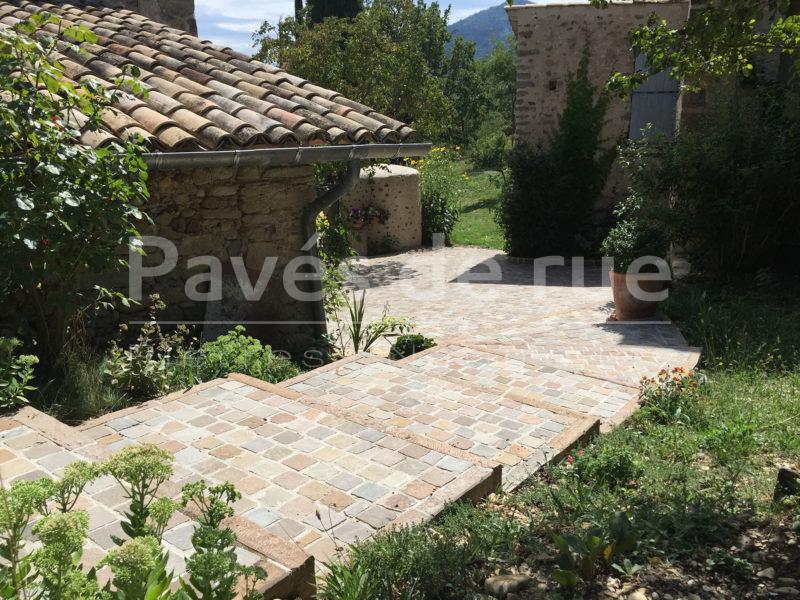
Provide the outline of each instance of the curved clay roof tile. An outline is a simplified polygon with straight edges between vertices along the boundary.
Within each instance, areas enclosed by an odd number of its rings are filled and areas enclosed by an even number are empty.
[[[105,132],[84,136],[84,144],[105,145],[140,133],[151,147],[168,150],[231,148],[249,146],[285,146],[330,143],[365,143],[375,140],[391,142],[414,135],[411,128],[360,103],[344,98],[340,94],[235,51],[166,26],[130,11],[90,5],[73,6],[59,2],[50,4],[25,0],[0,0],[0,23],[10,27],[36,12],[48,10],[61,16],[67,25],[76,24],[88,27],[97,37],[97,43],[83,43],[80,51],[56,25],[47,23],[46,30],[62,37],[57,42],[58,58],[64,67],[66,76],[76,81],[92,80],[112,90],[126,65],[134,64],[141,70],[141,86],[150,92],[148,97],[139,99],[125,92],[118,99],[117,108],[104,111],[102,118]]]

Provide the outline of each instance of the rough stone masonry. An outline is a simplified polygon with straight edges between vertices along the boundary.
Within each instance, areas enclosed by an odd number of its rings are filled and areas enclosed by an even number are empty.
[[[313,318],[313,303],[292,298],[284,284],[284,274],[292,260],[303,255],[302,210],[316,198],[313,168],[309,165],[293,167],[255,167],[152,171],[148,183],[151,196],[144,208],[154,224],[141,228],[142,234],[164,237],[178,248],[177,267],[164,275],[143,278],[143,295],[157,291],[168,307],[159,318],[166,321],[195,322],[212,321],[203,330],[203,337],[212,338],[226,332],[237,322],[258,322],[247,327],[250,333],[279,344],[281,349],[299,349],[309,344],[312,329],[309,323]],[[186,295],[187,285],[202,292],[210,291],[209,285],[191,283],[192,277],[208,280],[209,268],[205,263],[189,264],[190,259],[212,255],[222,263],[223,301],[196,301]],[[231,259],[242,259],[250,285],[256,286],[263,269],[269,275],[270,260],[276,260],[266,290],[259,301],[246,301],[237,282]],[[164,263],[164,251],[148,246],[142,265],[151,268]],[[115,285],[128,291],[129,275],[127,270],[116,275]]]
[[[124,8],[151,18],[156,21],[181,30],[197,35],[197,29],[194,0],[94,0],[96,4],[113,8]]]
[[[566,101],[567,84],[579,65],[584,48],[590,51],[589,80],[600,89],[612,72],[633,72],[635,57],[626,38],[631,30],[646,23],[649,16],[654,13],[676,27],[685,22],[689,11],[689,0],[665,2],[654,1],[613,4],[603,11],[586,4],[558,5],[519,5],[506,9],[518,44],[516,115],[516,138],[533,145],[546,142],[556,129]],[[612,145],[628,137],[631,117],[631,101],[613,98],[608,110],[603,135],[606,144]],[[624,182],[619,168],[615,166],[605,192],[604,205],[620,198],[624,190]]]

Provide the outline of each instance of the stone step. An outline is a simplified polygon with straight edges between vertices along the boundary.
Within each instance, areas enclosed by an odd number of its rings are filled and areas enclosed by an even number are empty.
[[[537,402],[608,421],[618,422],[628,416],[638,405],[639,389],[635,387],[572,372],[555,366],[538,364],[519,358],[514,358],[479,345],[472,345],[462,341],[438,345],[426,351],[412,355],[399,361],[410,368],[443,378],[456,380],[483,390],[491,390],[502,397],[524,402]]]
[[[455,460],[464,460],[485,466],[502,465],[505,488],[514,488],[549,460],[560,455],[580,439],[596,430],[599,419],[543,401],[532,394],[512,395],[499,386],[489,387],[409,363],[405,364],[368,354],[361,354],[304,374],[281,384],[306,398],[302,402],[314,401],[321,410],[334,411],[344,417],[449,455]]]

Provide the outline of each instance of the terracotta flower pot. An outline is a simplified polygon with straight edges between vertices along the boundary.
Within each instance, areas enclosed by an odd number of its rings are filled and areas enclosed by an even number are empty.
[[[365,225],[365,221],[364,220],[360,220],[351,223],[350,228],[353,230],[359,230],[363,229]]]
[[[638,288],[647,293],[657,293],[666,289],[667,281],[647,279],[648,274],[634,274],[620,273],[611,271],[612,292],[615,308],[614,320],[623,321],[652,318],[657,312],[658,302],[636,298],[631,292],[631,288]]]

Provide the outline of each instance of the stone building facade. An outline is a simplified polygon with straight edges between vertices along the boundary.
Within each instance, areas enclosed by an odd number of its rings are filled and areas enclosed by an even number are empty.
[[[142,290],[144,296],[157,291],[168,306],[159,319],[192,323],[207,322],[202,331],[203,338],[212,338],[229,330],[235,323],[248,322],[249,332],[284,346],[286,350],[306,344],[312,334],[313,306],[311,302],[299,300],[290,295],[284,283],[284,276],[291,277],[297,258],[303,256],[302,218],[304,208],[316,198],[313,166],[307,165],[292,167],[254,167],[151,171],[148,184],[151,196],[145,208],[153,223],[141,228],[141,234],[165,238],[177,247],[177,266],[164,275],[143,277]],[[237,279],[236,262],[242,279],[245,271],[248,284],[255,287],[260,277],[267,283],[266,290],[259,300],[252,301],[245,298]],[[157,267],[165,262],[165,251],[155,245],[145,248],[147,255],[141,262],[145,268]],[[187,293],[187,288],[207,294],[215,284],[220,286],[223,299],[192,299]],[[214,273],[202,256],[212,256],[220,260],[221,272]],[[129,274],[124,272],[117,283],[129,291]],[[219,273],[221,280],[209,281]]]
[[[106,7],[127,9],[150,18],[160,23],[197,35],[197,26],[195,16],[195,0],[87,0],[86,4],[95,4]]]
[[[593,85],[601,87],[612,72],[633,72],[635,65],[635,57],[627,40],[628,33],[636,27],[644,24],[653,12],[676,27],[688,19],[689,0],[663,2],[634,0],[630,3],[615,3],[603,11],[586,4],[558,5],[522,5],[506,8],[518,45],[516,116],[516,138],[531,144],[545,143],[556,129],[566,101],[567,84],[577,69],[584,49],[590,51],[589,78]],[[631,120],[631,101],[614,98],[609,105],[603,134],[606,144],[611,146],[628,137]],[[624,192],[624,181],[616,166],[606,187],[605,202],[612,202]]]

